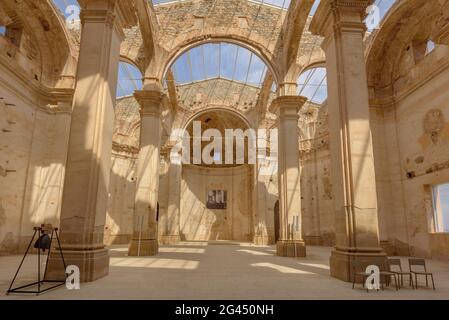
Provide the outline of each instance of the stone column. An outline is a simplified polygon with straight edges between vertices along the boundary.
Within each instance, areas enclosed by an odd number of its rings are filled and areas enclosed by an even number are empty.
[[[254,188],[253,200],[255,209],[254,215],[255,221],[253,243],[256,245],[261,245],[261,246],[270,244],[267,225],[267,194],[266,185],[265,181],[267,177],[260,172],[264,169],[265,161],[265,157],[260,157],[261,153],[266,152],[265,147],[261,150],[258,146],[257,156],[258,154],[257,163],[253,166],[255,166]]]
[[[74,98],[69,139],[68,152],[61,211],[61,245],[67,265],[79,266],[81,282],[90,282],[107,275],[109,270],[109,257],[103,243],[103,238],[108,198],[108,190],[110,173],[114,119],[114,107],[116,91],[120,46],[124,38],[119,1],[91,0],[84,4],[81,14],[82,30],[77,75],[77,82]],[[53,252],[47,271],[47,279],[55,279],[65,276],[58,252]]]
[[[277,255],[289,257],[306,257],[306,252],[305,242],[302,239],[300,174],[299,161],[299,143],[298,145],[299,133],[298,123],[299,117],[299,111],[306,101],[305,97],[293,96],[282,96],[274,100],[270,108],[272,113],[277,114],[278,130],[278,165],[279,187],[280,234],[280,238],[277,244]]]
[[[159,91],[136,91],[135,96],[141,107],[140,150],[137,169],[137,181],[134,214],[134,227],[133,236],[129,248],[128,256],[152,256],[158,254],[157,225],[157,211],[159,180],[160,150],[161,128],[161,121],[160,117],[161,111],[162,93]]]
[[[330,143],[335,216],[336,246],[330,258],[331,276],[346,281],[352,281],[351,262],[355,260],[367,263],[384,261],[386,256],[380,247],[379,242],[377,199],[373,152],[369,114],[369,103],[363,41],[365,30],[364,18],[366,8],[370,2],[369,0],[330,0],[321,2],[311,26],[311,32],[325,37],[322,46],[326,54],[330,132]]]
[[[178,154],[170,154],[170,162],[168,172],[168,199],[166,223],[164,233],[163,231],[161,242],[164,244],[176,244],[181,241],[180,234],[180,216],[181,194],[182,165],[181,160],[181,156]]]

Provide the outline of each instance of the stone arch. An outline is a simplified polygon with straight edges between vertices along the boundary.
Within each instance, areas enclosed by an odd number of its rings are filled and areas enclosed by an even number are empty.
[[[179,57],[184,53],[198,46],[209,43],[217,43],[222,42],[234,44],[249,50],[260,58],[266,65],[272,74],[277,85],[281,83],[280,68],[275,62],[273,53],[265,47],[262,43],[249,40],[247,38],[230,33],[223,33],[223,35],[217,33],[216,35],[209,35],[207,36],[201,35],[185,38],[185,34],[177,38],[182,38],[177,41],[175,39],[174,43],[161,60],[163,67],[159,71],[158,78],[163,80],[168,70],[176,60]]]
[[[368,86],[373,87],[382,88],[384,94],[392,96],[394,93],[394,87],[395,77],[398,71],[398,66],[404,50],[407,50],[417,35],[427,29],[430,36],[430,30],[441,13],[441,4],[436,0],[428,0],[424,5],[420,2],[408,1],[397,1],[388,14],[382,23],[380,29],[373,34],[372,39],[369,43],[366,55]]]
[[[250,122],[245,115],[238,111],[238,110],[228,107],[223,106],[221,107],[214,106],[214,107],[205,108],[196,112],[192,115],[185,121],[181,124],[181,128],[185,130],[187,129],[192,122],[200,116],[209,112],[216,111],[222,112],[226,112],[230,113],[238,118],[243,121],[247,127],[247,129],[249,129],[253,128],[253,127]]]
[[[136,61],[129,57],[125,55],[120,55],[119,62],[127,63],[134,66],[135,67],[139,70],[143,79],[144,71],[143,69],[142,71],[142,66],[137,63],[136,62]]]
[[[67,78],[74,79],[76,71],[76,50],[74,42],[65,25],[62,17],[56,7],[49,1],[33,1],[27,0],[19,2],[8,0],[2,1],[3,9],[15,18],[21,25],[24,31],[28,34],[31,46],[35,46],[37,53],[36,59],[40,65],[40,74],[35,76],[44,87],[51,88],[58,86],[71,86],[72,82],[66,82]]]

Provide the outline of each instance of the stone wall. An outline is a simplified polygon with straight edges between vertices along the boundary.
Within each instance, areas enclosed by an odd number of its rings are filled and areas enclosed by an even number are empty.
[[[430,185],[449,182],[449,103],[449,91],[449,72],[448,47],[441,46],[417,63],[404,63],[404,59],[410,61],[408,56],[402,57],[395,85],[396,103],[382,108],[377,107],[371,109],[371,118],[375,156],[377,188],[379,207],[379,224],[381,241],[388,253],[426,257],[445,258],[449,257],[448,252],[442,249],[441,242],[447,242],[448,234],[434,234]]]
[[[45,223],[59,224],[64,173],[64,168],[67,155],[68,134],[70,127],[70,113],[52,113],[41,109],[38,100],[34,100],[34,94],[31,90],[19,93],[10,88],[21,88],[20,84],[12,77],[8,77],[8,72],[2,70],[0,81],[0,193],[0,253],[11,253],[24,250],[33,232],[33,227]]]
[[[245,165],[240,167],[230,168],[206,168],[191,166],[183,166],[181,194],[180,228],[182,240],[223,240],[252,241],[252,210],[253,206],[252,199],[252,166]],[[208,190],[227,190],[227,210],[214,210],[206,208],[206,198]]]

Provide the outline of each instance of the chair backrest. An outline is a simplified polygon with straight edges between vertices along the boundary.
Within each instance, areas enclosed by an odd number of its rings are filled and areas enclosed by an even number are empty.
[[[409,261],[409,265],[410,271],[417,271],[416,270],[416,269],[414,270],[413,267],[421,267],[423,268],[425,272],[427,272],[425,259],[420,259],[412,258],[407,261]]]
[[[387,260],[388,268],[389,266],[389,271],[393,271],[392,268],[393,266],[397,266],[398,267],[400,272],[402,272],[402,269],[401,260],[396,258],[390,258]]]

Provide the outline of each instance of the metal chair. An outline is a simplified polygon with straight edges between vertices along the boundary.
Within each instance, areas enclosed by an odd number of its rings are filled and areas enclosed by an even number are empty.
[[[352,288],[354,289],[358,278],[362,278],[362,284],[364,288],[366,281],[371,275],[371,273],[366,273],[366,269],[368,265],[374,265],[378,266],[380,272],[379,274],[381,289],[384,290],[384,285],[389,286],[390,281],[392,276],[395,284],[395,289],[399,290],[398,281],[395,273],[389,271],[387,266],[383,263],[365,263],[358,261],[353,260],[351,263],[353,275],[353,283]],[[365,289],[369,292],[368,288]]]
[[[399,284],[399,278],[397,274],[391,271],[390,270],[389,266],[387,261],[385,261],[380,263],[376,264],[379,268],[380,270],[380,274],[382,290],[385,288],[383,288],[384,282],[388,287],[389,285],[392,277],[393,277],[396,291],[398,291],[400,287]]]
[[[432,282],[433,290],[436,290],[433,274],[433,273],[427,271],[427,269],[425,259],[418,259],[412,258],[408,260],[409,262],[409,267],[410,273],[414,274],[415,276],[415,288],[418,289],[418,275],[422,275],[426,277],[426,286],[429,287],[428,277],[429,278],[430,277]],[[423,267],[420,269],[424,271],[416,271],[416,267]],[[415,267],[415,269],[412,268]]]
[[[410,276],[409,277],[409,284],[414,290],[414,285],[412,273],[411,272],[403,271],[400,259],[393,259],[389,258],[387,261],[388,267],[390,272],[394,273],[397,275],[399,284],[399,288],[403,287],[404,285],[404,275]],[[397,267],[396,271],[395,269],[394,271],[392,267]]]
[[[367,279],[371,274],[366,272],[366,268],[365,264],[359,261],[353,260],[352,259],[351,264],[353,277],[353,281],[352,288],[353,290],[357,281],[357,278],[362,278],[362,284],[365,289],[365,283]],[[367,292],[369,292],[369,288],[366,288]]]

